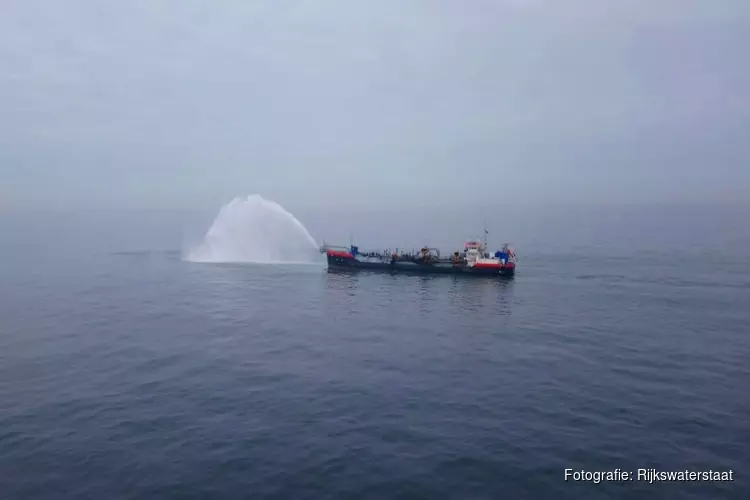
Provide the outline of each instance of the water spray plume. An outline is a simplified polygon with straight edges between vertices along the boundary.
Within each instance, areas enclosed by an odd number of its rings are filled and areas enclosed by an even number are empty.
[[[301,222],[281,206],[256,194],[244,198],[240,197],[236,198],[222,208],[204,238],[203,242],[190,250],[185,257],[187,261],[216,263],[225,262],[290,263],[314,263],[320,261],[318,245]]]

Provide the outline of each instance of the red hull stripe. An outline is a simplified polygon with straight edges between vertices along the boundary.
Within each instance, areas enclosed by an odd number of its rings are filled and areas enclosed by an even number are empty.
[[[333,257],[353,258],[353,256],[350,252],[327,250],[327,255]]]

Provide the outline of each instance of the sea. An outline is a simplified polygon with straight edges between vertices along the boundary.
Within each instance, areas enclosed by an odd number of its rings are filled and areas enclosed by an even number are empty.
[[[312,208],[297,212],[255,195],[204,211],[153,209],[7,210],[0,212],[0,498],[5,499],[633,499],[750,499],[750,211],[734,206],[503,207],[487,214],[468,209]],[[452,253],[468,238],[482,239],[484,226],[492,248],[509,241],[519,258],[515,279],[329,272],[315,246],[323,242],[376,249],[436,246]],[[688,481],[667,474],[688,471]]]

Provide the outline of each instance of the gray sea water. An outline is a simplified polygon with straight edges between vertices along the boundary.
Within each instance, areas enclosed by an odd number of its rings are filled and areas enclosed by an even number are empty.
[[[327,273],[322,265],[205,264],[184,261],[184,247],[207,229],[215,213],[139,211],[84,213],[3,213],[0,222],[0,497],[10,499],[106,498],[407,499],[750,498],[750,217],[741,209],[654,207],[520,213],[492,223],[491,237],[512,240],[521,261],[514,280]],[[297,213],[314,237],[347,243],[352,230],[361,246],[418,245],[426,238],[450,252],[468,236],[464,227],[473,214],[373,214],[317,212]],[[733,471],[733,482],[565,482],[564,470]]]

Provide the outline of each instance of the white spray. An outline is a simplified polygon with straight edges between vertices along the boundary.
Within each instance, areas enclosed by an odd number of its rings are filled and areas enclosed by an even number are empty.
[[[188,251],[184,259],[194,262],[213,262],[300,263],[312,263],[320,261],[318,246],[303,224],[294,216],[278,204],[255,194],[245,198],[237,197],[222,208],[204,238],[202,243]]]

